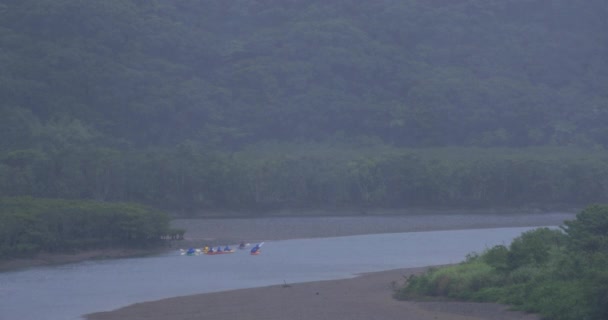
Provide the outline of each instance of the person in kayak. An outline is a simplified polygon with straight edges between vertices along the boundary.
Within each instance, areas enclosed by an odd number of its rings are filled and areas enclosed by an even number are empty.
[[[227,244],[224,248],[224,251],[231,251],[231,249]]]
[[[244,249],[246,246],[245,242],[241,242],[239,245],[239,249]]]
[[[259,245],[256,244],[251,250],[251,253],[255,253],[259,251],[260,248]]]
[[[219,252],[223,252],[222,248],[220,247],[222,246],[218,246],[217,250],[215,251],[219,253]]]
[[[214,247],[210,247],[207,252],[208,253],[214,253],[215,252],[213,248]]]

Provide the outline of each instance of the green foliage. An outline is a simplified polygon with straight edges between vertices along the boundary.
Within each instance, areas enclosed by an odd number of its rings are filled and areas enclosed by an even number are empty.
[[[608,202],[608,166],[608,154],[601,152],[581,154],[581,149],[530,149],[526,150],[461,148],[409,149],[382,147],[357,148],[341,145],[261,146],[236,152],[211,151],[194,142],[185,142],[173,148],[164,148],[125,150],[118,148],[76,146],[70,143],[53,146],[49,144],[43,149],[20,149],[0,154],[0,194],[8,196],[28,196],[142,203],[179,212],[190,213],[203,209],[247,209],[263,210],[287,208],[350,207],[509,207],[581,205],[585,201]],[[594,192],[580,192],[578,185],[583,178],[586,183],[595,185]],[[574,173],[563,169],[575,166],[580,168]]]
[[[563,233],[559,230],[553,230],[546,228],[541,228],[533,231],[529,231],[524,233],[513,241],[510,246],[510,250],[507,257],[507,263],[512,270],[520,266],[526,266],[543,265],[547,263],[550,257],[550,250],[553,248],[558,248],[563,246],[566,239]]]
[[[0,198],[0,258],[37,253],[42,251],[51,252],[75,250],[113,246],[143,245],[155,243],[168,233],[169,219],[165,213],[138,205],[123,203],[105,203],[89,201],[73,201],[53,199],[41,199],[26,197],[17,198]]]
[[[492,248],[487,250],[482,256],[483,262],[499,271],[503,271],[508,270],[509,266],[509,249],[502,245],[497,245]]]
[[[323,206],[515,206],[557,204],[577,205],[608,201],[607,129],[608,43],[597,38],[605,29],[606,3],[594,0],[583,5],[567,0],[541,2],[467,0],[461,1],[388,0],[379,3],[366,1],[214,1],[108,0],[104,1],[54,0],[5,0],[0,10],[0,195],[135,202],[186,212],[209,208],[252,209]]]
[[[562,320],[577,319],[602,319],[600,318],[590,318],[592,307],[588,300],[590,298],[588,284],[577,280],[565,280],[546,281],[529,285],[526,299],[521,308],[524,310],[532,312],[540,312],[546,317],[550,319]]]
[[[479,289],[493,284],[496,278],[492,275],[492,267],[476,259],[465,264],[461,264],[450,268],[441,268],[430,274],[429,279],[420,283],[415,282],[421,278],[414,278],[409,281],[415,289],[417,287],[426,290],[419,293],[434,296],[445,296],[453,298],[468,298],[470,293],[479,290]]]
[[[0,18],[0,58],[1,134],[11,138],[0,144],[1,148],[27,148],[36,137],[38,128],[58,119],[75,118],[86,128],[114,142],[119,141],[139,145],[175,145],[192,138],[208,146],[229,148],[277,139],[283,142],[330,141],[343,137],[357,141],[375,141],[400,146],[512,146],[567,145],[606,146],[606,87],[608,72],[605,53],[608,43],[594,36],[603,32],[608,8],[603,1],[590,1],[583,5],[566,0],[538,3],[516,1],[490,2],[482,0],[451,1],[390,0],[379,3],[362,1],[239,1],[227,2],[107,0],[102,2],[68,0],[4,0]]]
[[[441,296],[478,301],[487,301],[511,304],[517,309],[539,313],[547,319],[564,320],[575,320],[580,319],[595,320],[606,319],[608,312],[606,305],[608,294],[608,257],[599,244],[606,234],[601,224],[608,215],[608,205],[595,205],[588,207],[578,214],[576,219],[565,223],[564,232],[545,228],[527,232],[514,240],[510,247],[496,246],[479,255],[472,256],[461,264],[442,268],[432,269],[423,275],[411,277],[405,286],[396,292],[396,296],[400,298],[418,297],[422,295]]]
[[[572,249],[595,254],[601,254],[608,255],[608,207],[601,205],[595,205],[588,207],[577,215],[576,220],[568,221],[564,223],[564,229],[571,240]]]

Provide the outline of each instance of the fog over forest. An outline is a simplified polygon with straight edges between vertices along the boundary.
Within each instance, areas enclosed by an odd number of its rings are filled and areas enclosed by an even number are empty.
[[[206,208],[255,208],[369,206],[511,206],[560,202],[577,204],[608,199],[608,168],[605,151],[608,141],[608,4],[604,1],[477,0],[291,1],[207,1],[113,0],[99,1],[51,0],[3,0],[0,9],[0,195],[139,202],[184,211]],[[583,193],[583,185],[594,187]]]
[[[0,279],[10,286],[0,289],[0,314],[23,320],[22,312],[63,319],[62,314],[96,312],[138,303],[128,308],[90,315],[89,319],[124,319],[120,312],[127,310],[128,318],[229,318],[239,314],[251,319],[324,317],[410,318],[506,318],[497,305],[452,303],[453,299],[504,304],[554,320],[608,320],[608,204],[608,167],[608,0],[0,0]],[[47,264],[160,253],[164,254],[116,263],[109,261],[8,272],[2,271]],[[450,263],[438,268],[393,270],[396,279],[389,284],[388,275],[366,273],[394,267],[403,260],[411,267]],[[564,225],[527,231],[512,240],[510,227],[557,226],[557,219]],[[390,294],[399,300],[433,296],[432,305],[387,300]],[[486,250],[466,255],[461,263],[452,258],[471,244]],[[232,290],[216,295],[184,296],[200,290]],[[326,280],[363,273],[366,277],[335,282]],[[414,232],[398,240],[376,234]],[[147,304],[138,302],[167,298],[159,294],[181,296]],[[323,279],[320,283],[303,284],[301,279]],[[248,287],[238,301],[239,288]]]

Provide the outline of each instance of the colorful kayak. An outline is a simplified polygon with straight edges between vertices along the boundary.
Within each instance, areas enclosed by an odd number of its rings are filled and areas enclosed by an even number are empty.
[[[210,251],[203,253],[208,255],[225,254],[233,253],[237,250],[234,249],[230,249],[232,250],[215,251]]]
[[[180,249],[180,254],[183,255],[190,256],[194,256],[198,255],[202,253],[200,249],[195,249],[192,248],[188,249]]]
[[[262,243],[257,244],[251,249],[250,254],[253,255],[259,255],[261,252],[261,247],[264,243],[265,242],[260,242]]]

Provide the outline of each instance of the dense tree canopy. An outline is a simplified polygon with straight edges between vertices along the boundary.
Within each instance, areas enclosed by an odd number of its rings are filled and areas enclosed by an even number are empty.
[[[175,144],[190,139],[212,146],[239,145],[271,139],[288,141],[336,139],[340,137],[375,137],[386,143],[402,146],[479,145],[521,146],[538,145],[608,145],[605,123],[608,119],[608,40],[603,35],[608,28],[608,5],[603,1],[574,2],[566,0],[452,1],[398,0],[376,1],[161,1],[111,0],[99,2],[71,0],[3,0],[0,12],[1,110],[3,125],[3,149],[27,145],[59,124],[69,124],[87,139],[99,138],[139,145]]]
[[[133,201],[187,210],[203,207],[261,207],[321,205],[516,205],[538,202],[582,203],[608,200],[606,156],[601,150],[608,145],[608,43],[608,5],[605,1],[477,0],[292,1],[288,0],[209,1],[115,0],[1,0],[0,9],[0,195]],[[498,150],[480,151],[479,147],[536,147],[512,154]],[[550,152],[539,158],[547,146],[573,148],[566,152]],[[457,153],[479,153],[478,158],[453,159]],[[446,148],[441,152],[413,150],[422,147]],[[303,153],[316,143],[323,152]]]
[[[28,196],[18,198],[0,198],[0,259],[11,257],[36,253],[43,251],[50,252],[60,252],[117,246],[125,246],[158,244],[163,236],[169,234],[169,216],[160,211],[133,204],[121,203],[110,204],[91,201],[71,201],[52,199],[35,199]]]

